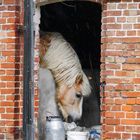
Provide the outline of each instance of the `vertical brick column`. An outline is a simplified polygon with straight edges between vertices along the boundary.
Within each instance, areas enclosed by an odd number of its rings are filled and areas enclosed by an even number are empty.
[[[0,139],[13,139],[18,139],[22,125],[21,123],[22,121],[22,107],[21,109],[22,103],[22,78],[23,56],[23,35],[21,35],[18,29],[18,24],[23,24],[23,5],[22,0],[2,0],[0,4]]]
[[[103,139],[111,139],[109,140],[118,139],[122,140],[127,139],[136,140],[140,139],[140,1],[138,0],[107,0],[103,7],[104,7],[102,17],[102,34],[101,59],[102,63],[101,68],[101,80],[106,81],[105,92],[101,92],[102,100],[102,104],[101,108],[102,112],[102,123],[103,133],[102,135]]]

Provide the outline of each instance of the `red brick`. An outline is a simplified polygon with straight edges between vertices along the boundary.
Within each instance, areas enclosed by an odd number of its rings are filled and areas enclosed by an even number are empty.
[[[136,36],[136,31],[127,31],[127,36]]]
[[[3,12],[2,15],[2,17],[16,17],[16,13],[14,12]]]
[[[126,22],[126,17],[117,17],[117,22],[123,23]]]
[[[118,119],[106,118],[105,120],[105,124],[114,125],[120,124],[120,119]]]
[[[115,21],[115,17],[107,17],[102,19],[104,20],[101,22],[106,23],[114,23]]]
[[[105,56],[122,56],[123,54],[123,52],[121,51],[106,51],[105,54]]]
[[[132,112],[127,113],[129,112],[126,113],[126,118],[135,118],[136,116],[136,114]]]
[[[18,88],[20,87],[20,83],[16,81],[17,82],[7,82],[7,87],[11,88],[9,87]]]
[[[122,111],[127,111],[125,112],[129,111],[132,111],[132,106],[130,105],[123,105],[122,107]]]
[[[19,69],[20,68],[20,64],[8,63],[5,63],[1,64],[2,69],[3,68],[8,68],[6,69],[10,68],[13,69],[11,68],[15,68]]]
[[[134,4],[128,4],[128,9],[137,9],[138,5],[139,4],[132,3]]]
[[[140,78],[133,78],[133,83],[135,84],[139,84],[140,82]]]
[[[0,86],[1,88],[5,88],[6,87],[6,83],[2,82],[0,82]]]
[[[5,74],[5,70],[0,70],[0,75],[4,75]]]
[[[120,11],[114,10],[116,11],[107,11],[106,15],[107,13],[107,16],[121,16],[122,12]]]
[[[127,98],[129,99],[126,99],[126,104],[133,105],[136,103],[136,99],[134,98],[135,99],[131,98]]]
[[[106,27],[108,29],[121,29],[121,24],[107,24]]]
[[[116,112],[115,115],[116,118],[124,118],[125,117],[125,113],[123,112]]]
[[[132,27],[132,24],[123,24],[123,27],[122,27],[124,30],[128,29],[128,30],[132,29],[133,25]]]
[[[4,113],[5,112],[5,108],[0,108],[0,113]]]
[[[129,133],[122,133],[122,138],[125,139],[131,139],[131,134]]]
[[[4,134],[0,134],[0,138],[1,140],[4,139]]]
[[[133,63],[134,64],[138,63],[139,65],[140,61],[140,58],[127,58],[126,62],[129,63]]]
[[[105,125],[104,127],[103,125],[103,130],[108,131],[113,131],[114,130],[114,126],[112,125]]]
[[[115,72],[115,76],[124,77],[134,77],[135,76],[135,72],[133,71],[124,71],[120,70],[122,71],[117,71]]]
[[[114,105],[113,107],[112,105],[111,111],[121,111],[121,106],[119,105]]]
[[[19,6],[15,6],[11,5],[13,6],[8,6],[8,10],[11,11],[20,11],[21,7]]]
[[[140,130],[140,126],[136,126],[136,130],[139,134]]]
[[[138,10],[124,10],[123,13],[124,16],[135,16],[139,15],[139,14]]]
[[[140,96],[140,92],[123,92],[121,93],[123,97],[139,97]]]
[[[134,27],[134,29],[140,29],[140,24],[135,24]]]
[[[136,99],[136,104],[140,104],[140,99]]]
[[[134,126],[127,126],[125,128],[127,133],[128,132],[135,132],[136,131],[136,127]]]
[[[140,139],[140,134],[132,134],[132,138],[138,140]]]
[[[4,0],[3,4],[15,4],[15,0]]]
[[[132,85],[128,85],[118,84],[120,85],[116,85],[115,88],[116,91],[133,91],[134,90],[134,86]]]
[[[101,74],[103,76],[109,76],[107,75],[113,76],[114,74],[115,73],[111,70],[105,70],[107,71],[102,71]]]
[[[121,124],[130,125],[139,125],[140,124],[140,120],[132,119],[122,119],[121,122]]]
[[[20,113],[20,108],[6,108],[6,112],[9,113]]]
[[[114,84],[112,83],[116,84],[114,83],[119,84],[128,84],[132,82],[132,80],[128,78],[127,79],[123,78],[122,79],[118,78],[107,78],[106,81],[106,83]]]
[[[107,133],[106,134],[106,139],[121,139],[121,133],[115,133],[111,132],[113,133],[109,132]]]
[[[125,127],[120,125],[115,127],[115,131],[116,131],[120,132],[118,131],[123,132],[125,131]]]
[[[8,18],[7,21],[7,23],[19,23],[20,22],[18,18]],[[16,25],[15,28],[16,30]]]
[[[105,117],[110,118],[114,118],[115,114],[114,112],[105,112]]]
[[[17,93],[17,90],[15,89],[1,89],[1,94],[13,94]]]
[[[8,10],[7,9],[7,7],[5,6],[0,6],[0,11]],[[0,2],[1,2],[1,1],[0,0]]]
[[[13,113],[9,114],[1,114],[1,118],[4,119],[19,119],[20,118],[21,120],[21,115],[17,114],[11,114]]]
[[[0,42],[3,43],[16,43],[17,41],[17,39],[15,38],[8,38],[4,39],[0,39]]]
[[[0,24],[5,24],[6,22],[6,18],[0,18]]]
[[[125,3],[119,3],[117,7],[117,9],[127,9],[127,4]]]
[[[125,36],[126,35],[126,31],[116,31],[116,36]]]
[[[116,97],[115,102],[116,103],[114,104],[119,105],[125,104],[125,100],[121,98],[122,99],[117,99]]]
[[[106,68],[109,69],[120,69],[121,68],[120,64],[106,64]]]
[[[19,95],[7,95],[6,98],[7,101],[11,100],[12,101],[17,101],[21,99]]]
[[[16,29],[16,25],[9,24],[11,25],[2,25],[2,30],[15,30]]]
[[[138,64],[123,64],[122,67],[123,70],[140,70],[140,65]]]
[[[140,112],[140,105],[137,105],[133,106],[133,111],[138,112]]]

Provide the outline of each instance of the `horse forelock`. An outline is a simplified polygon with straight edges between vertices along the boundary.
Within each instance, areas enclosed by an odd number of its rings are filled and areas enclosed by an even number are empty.
[[[75,83],[77,76],[81,75],[83,77],[83,81],[81,84],[81,90],[82,94],[86,96],[87,95],[90,93],[90,85],[88,80],[82,69],[79,59],[76,53],[70,44],[58,33],[52,33],[50,37],[51,40],[49,44],[50,45],[48,49],[44,58],[47,66],[47,68],[51,70],[54,76],[55,80],[58,85],[65,84],[69,87],[72,87]]]

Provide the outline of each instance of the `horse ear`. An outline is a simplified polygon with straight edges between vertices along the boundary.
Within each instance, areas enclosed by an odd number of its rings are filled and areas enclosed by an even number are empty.
[[[79,75],[76,77],[75,84],[79,85],[82,84],[83,80],[83,76],[81,75]]]

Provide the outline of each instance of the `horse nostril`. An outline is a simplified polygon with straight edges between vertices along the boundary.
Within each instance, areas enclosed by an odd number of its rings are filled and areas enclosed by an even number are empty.
[[[73,118],[70,116],[69,115],[67,119],[68,123],[72,123],[73,122]]]

